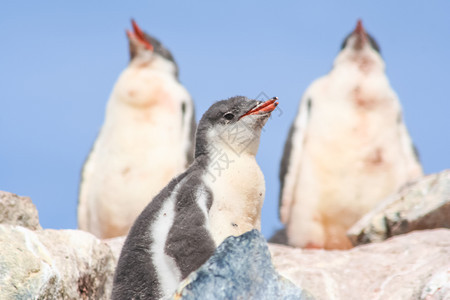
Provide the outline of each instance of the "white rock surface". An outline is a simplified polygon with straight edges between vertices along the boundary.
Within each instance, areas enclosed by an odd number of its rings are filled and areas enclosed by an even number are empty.
[[[450,270],[450,230],[445,229],[417,231],[392,238],[381,243],[375,243],[359,246],[346,251],[306,250],[292,248],[273,244],[269,245],[274,265],[278,272],[299,286],[309,291],[318,299],[330,300],[337,299],[348,300],[355,299],[393,299],[450,299],[450,282],[448,278]]]
[[[120,256],[121,250],[126,239],[126,236],[120,236],[122,237],[117,237],[109,239],[104,239],[103,242],[105,242],[110,248],[112,252],[112,254],[117,264],[117,262]]]
[[[450,269],[444,266],[444,267],[436,271],[429,281],[426,284],[424,288],[420,299],[433,300],[443,299],[450,300]]]
[[[378,207],[367,214],[353,226],[348,232],[348,236],[354,245],[362,244],[381,241],[393,236],[406,233],[417,230],[440,228],[450,228],[450,169],[439,173],[426,176],[417,182],[409,185],[405,187],[381,203]]]
[[[32,231],[23,227],[3,224],[0,228],[0,299],[108,299],[112,284],[112,278],[115,266],[115,262],[109,247],[89,233],[75,230],[54,230]]]
[[[273,263],[278,272],[319,299],[440,299],[450,300],[450,229],[436,229],[419,231],[397,236],[382,242],[359,246],[347,251],[303,250],[279,245],[269,244]],[[0,224],[0,299],[109,299],[114,271],[125,237],[120,237],[103,241],[86,232],[75,230],[42,230],[39,225],[36,209],[29,199],[0,191],[0,220],[8,224]],[[446,192],[447,181],[430,177],[427,187],[417,191],[428,197]],[[446,170],[443,174],[449,176]]]

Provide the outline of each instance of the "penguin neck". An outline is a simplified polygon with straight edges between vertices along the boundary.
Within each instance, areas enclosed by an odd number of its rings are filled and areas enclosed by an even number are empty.
[[[237,236],[253,229],[260,229],[260,223],[261,211],[265,194],[265,184],[264,177],[256,161],[255,154],[251,151],[243,151],[239,153],[227,146],[216,142],[216,147],[209,147],[210,150],[207,155],[200,155],[199,159],[204,156],[203,161],[205,172],[202,178],[211,191],[213,196],[213,202],[209,214],[209,221],[211,233],[217,246],[227,237],[232,235]]]
[[[154,111],[158,111],[155,115],[165,116],[167,114],[162,112],[166,112],[170,114],[178,114],[181,106],[181,99],[186,96],[186,92],[170,70],[168,64],[166,69],[153,65],[141,65],[131,63],[121,74],[116,83],[113,90],[108,103],[108,113],[114,114],[116,109],[119,115],[124,115],[123,111],[129,111],[134,115],[141,113],[147,115]],[[160,59],[159,63],[163,64],[168,63]]]
[[[184,99],[189,99],[189,95],[182,85],[170,73],[158,71],[151,68],[141,68],[129,66],[121,74],[115,85],[108,102],[102,131],[108,139],[117,140],[120,145],[133,146],[135,142],[139,144],[146,143],[158,148],[162,145],[166,146],[180,141],[180,130],[183,126],[182,109],[182,103]],[[187,111],[191,110],[190,102],[186,101]]]
[[[333,69],[353,69],[360,73],[367,74],[373,72],[379,73],[383,73],[385,69],[385,65],[383,60],[377,52],[366,45],[362,49],[358,50],[350,49],[346,49],[342,50],[336,58],[333,65]]]
[[[166,59],[156,53],[154,53],[150,55],[136,55],[130,62],[128,68],[149,68],[157,72],[161,72],[169,74],[177,78],[177,67],[174,62]]]

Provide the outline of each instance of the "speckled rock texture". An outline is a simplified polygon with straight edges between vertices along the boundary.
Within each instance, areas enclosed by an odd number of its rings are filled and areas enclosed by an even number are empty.
[[[0,191],[0,224],[7,224],[23,226],[32,230],[40,230],[42,229],[39,223],[38,212],[35,206],[29,197],[22,197],[12,193]]]
[[[47,230],[33,231],[20,226],[1,224],[0,229],[0,299],[108,299],[112,284],[112,278],[115,267],[115,261],[109,247],[91,234],[76,230]]]
[[[413,299],[450,299],[450,229],[435,229],[431,230],[416,231],[403,235],[397,236],[380,243],[375,243],[359,246],[350,250],[342,251],[311,250],[297,249],[281,245],[269,244],[273,263],[279,273],[310,292],[319,300],[343,300],[378,299],[382,300]]]
[[[348,235],[353,244],[356,245],[382,241],[390,237],[410,232],[415,230],[419,230],[439,228],[450,228],[450,169],[439,173],[426,176],[417,182],[409,185],[405,187],[381,203],[378,207],[367,214],[348,231]]]
[[[219,246],[215,254],[197,271],[191,274],[179,287],[173,299],[312,299],[312,295],[317,299],[445,299],[450,300],[450,229],[435,229],[417,231],[393,237],[381,242],[358,246],[348,251],[304,250],[266,243],[259,232],[252,231],[238,237],[231,237]],[[42,230],[38,221],[37,211],[29,199],[5,192],[0,192],[0,219],[5,224],[0,224],[0,299],[109,299],[114,271],[125,237],[120,237],[103,241],[88,233],[76,230]],[[426,199],[435,195],[448,195],[448,170],[440,174],[423,179],[428,183],[418,190]]]
[[[120,256],[121,250],[126,239],[126,236],[119,236],[121,237],[117,237],[108,239],[104,239],[103,242],[105,242],[110,248],[112,252],[112,255],[117,262]]]
[[[292,283],[278,274],[273,267],[266,241],[258,231],[254,230],[237,237],[229,237],[220,245],[213,256],[198,270],[190,275],[181,284],[173,299],[193,300],[200,299],[314,299],[309,293],[297,287]]]

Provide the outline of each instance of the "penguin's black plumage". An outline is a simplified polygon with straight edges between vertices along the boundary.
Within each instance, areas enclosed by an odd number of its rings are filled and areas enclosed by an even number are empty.
[[[206,217],[196,201],[197,197],[196,192],[202,188],[208,197],[206,204],[208,210],[211,205],[210,191],[200,181],[203,162],[199,159],[188,170],[171,181],[154,199],[146,208],[138,218],[132,227],[123,247],[117,268],[114,280],[113,299],[160,299],[163,295],[160,281],[166,278],[158,278],[158,271],[152,259],[151,247],[155,242],[150,231],[155,224],[166,200],[171,197],[171,192],[177,191],[174,201],[174,216],[163,249],[165,255],[172,258],[175,263],[173,267],[179,270],[181,277],[175,279],[176,273],[166,274],[170,281],[177,282],[204,263],[212,254],[215,248],[214,242],[205,225]],[[163,213],[162,218],[169,217]]]

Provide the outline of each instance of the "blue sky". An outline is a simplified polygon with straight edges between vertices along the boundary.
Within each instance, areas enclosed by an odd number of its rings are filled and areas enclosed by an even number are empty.
[[[364,26],[379,42],[389,78],[402,103],[408,128],[417,147],[426,173],[437,172],[450,167],[450,99],[448,95],[450,62],[449,52],[450,42],[450,1],[303,1],[278,3],[261,1],[230,1],[224,2],[188,1],[3,1],[0,5],[0,142],[0,189],[31,197],[38,209],[42,226],[46,228],[76,228],[77,195],[81,168],[103,121],[105,105],[115,81],[129,61],[125,29],[130,27],[130,18],[135,18],[142,28],[162,41],[172,52],[180,67],[180,80],[194,97],[198,118],[215,101],[237,95],[255,97],[261,93],[279,97],[282,114],[271,119],[262,137],[258,158],[266,180],[266,196],[262,219],[262,233],[267,237],[280,226],[278,219],[278,169],[282,150],[289,126],[295,116],[300,97],[310,82],[329,71],[343,38],[353,29],[358,18],[362,18]]]

